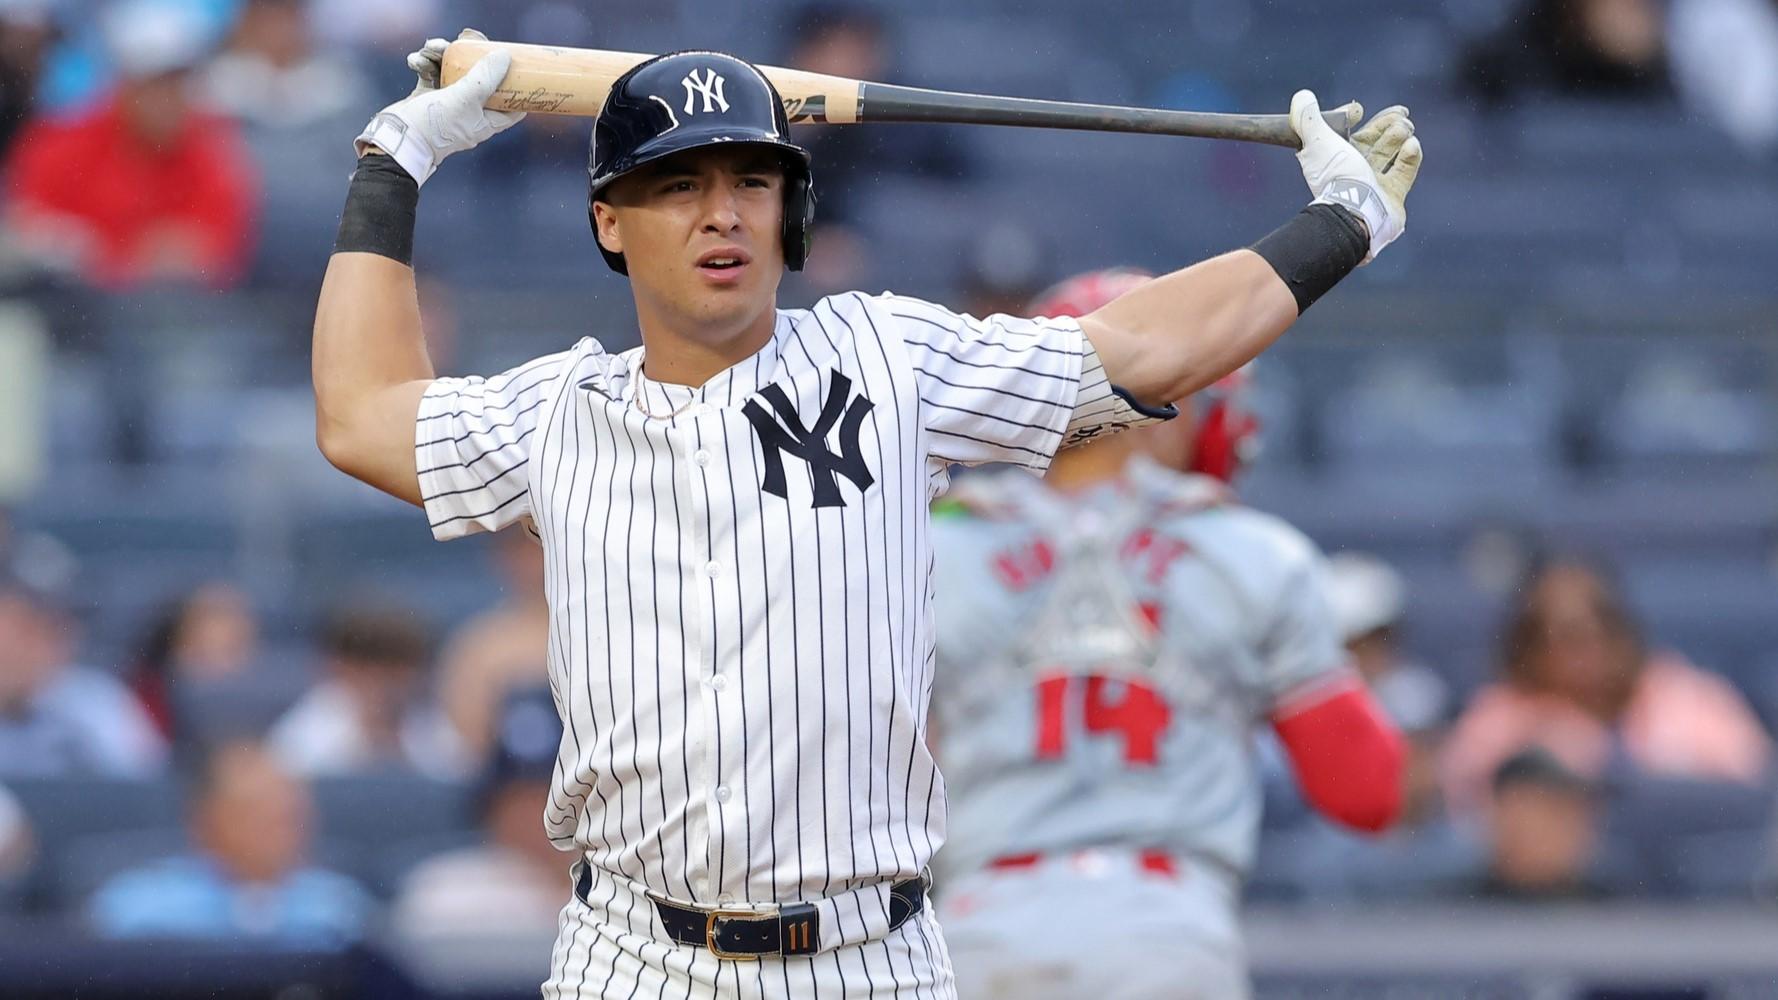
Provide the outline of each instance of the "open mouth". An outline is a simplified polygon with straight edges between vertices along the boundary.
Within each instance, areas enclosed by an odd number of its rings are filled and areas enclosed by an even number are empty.
[[[743,252],[735,248],[726,248],[707,252],[699,257],[697,264],[698,269],[709,277],[723,279],[734,279],[749,263],[749,257]]]

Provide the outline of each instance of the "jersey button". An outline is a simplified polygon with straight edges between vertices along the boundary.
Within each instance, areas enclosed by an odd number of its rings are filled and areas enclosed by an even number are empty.
[[[731,797],[730,789],[726,786],[718,786],[715,790],[715,796],[718,802],[723,803],[727,803]]]
[[[735,900],[733,896],[727,893],[717,896],[717,903],[721,906],[730,906],[734,904]]]
[[[708,681],[710,687],[716,692],[720,693],[726,690],[728,683],[726,676],[719,675],[712,678]]]
[[[693,456],[694,462],[700,467],[708,467],[711,461],[712,457],[708,450],[700,449],[695,452]]]
[[[713,560],[708,562],[704,565],[703,570],[706,576],[712,578],[720,576],[722,571],[722,563]]]

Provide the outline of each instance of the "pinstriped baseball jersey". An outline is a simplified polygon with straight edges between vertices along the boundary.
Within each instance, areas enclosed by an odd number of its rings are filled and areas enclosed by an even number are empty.
[[[771,340],[756,354],[694,388],[653,382],[642,373],[643,347],[612,356],[591,340],[492,378],[439,378],[424,395],[415,434],[425,511],[440,540],[530,520],[544,549],[551,618],[550,679],[565,728],[545,824],[559,848],[581,850],[592,865],[657,895],[705,905],[808,900],[918,875],[945,837],[945,788],[924,740],[926,708],[934,678],[928,502],[946,488],[951,464],[1002,461],[1041,470],[1062,443],[1143,419],[1110,387],[1076,321],[963,317],[914,298],[850,294],[823,299],[812,310],[779,310]]]
[[[1099,847],[1165,850],[1210,861],[1233,875],[1251,864],[1261,803],[1250,729],[1286,700],[1351,680],[1347,659],[1324,597],[1321,556],[1309,540],[1277,518],[1235,504],[1217,480],[1174,472],[1137,458],[1121,483],[1069,499],[1018,471],[974,476],[954,493],[964,513],[936,519],[940,744],[953,795],[950,844],[941,860],[947,873],[972,870],[999,856]]]

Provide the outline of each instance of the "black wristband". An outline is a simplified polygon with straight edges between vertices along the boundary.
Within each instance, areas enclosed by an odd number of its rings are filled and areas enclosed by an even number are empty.
[[[412,265],[419,183],[390,157],[379,152],[362,156],[352,176],[334,247],[334,252],[370,252],[394,259],[404,264]]]
[[[1286,223],[1250,247],[1262,257],[1286,283],[1294,297],[1300,314],[1360,264],[1368,250],[1369,242],[1363,223],[1349,211],[1334,205],[1312,203]]]

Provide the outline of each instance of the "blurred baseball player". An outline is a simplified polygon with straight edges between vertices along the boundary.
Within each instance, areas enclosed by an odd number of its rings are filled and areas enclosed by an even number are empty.
[[[1251,743],[1254,726],[1268,724],[1281,736],[1309,802],[1334,821],[1371,832],[1386,828],[1399,809],[1401,744],[1350,665],[1325,593],[1322,559],[1310,541],[1281,521],[1237,504],[1228,486],[1258,426],[1241,402],[1243,370],[1223,379],[1169,423],[1059,454],[1042,483],[1021,470],[983,474],[960,481],[934,529],[939,617],[936,728],[953,804],[942,870],[944,922],[963,998],[1226,999],[1248,995],[1236,910],[1258,832],[1262,790]],[[1041,316],[1084,315],[1146,285],[1149,276],[1128,270],[1077,276],[1041,296],[1031,310]]]
[[[973,318],[907,296],[844,293],[799,310],[775,306],[783,271],[803,264],[814,200],[808,154],[788,141],[781,98],[752,65],[714,52],[677,53],[644,62],[616,82],[593,129],[588,212],[603,259],[630,280],[641,347],[610,355],[592,338],[490,378],[437,378],[423,348],[411,258],[419,187],[443,158],[512,125],[518,116],[483,110],[510,63],[496,51],[450,87],[434,88],[442,39],[411,57],[422,83],[368,125],[318,306],[313,353],[320,448],[338,468],[423,508],[438,539],[525,523],[544,547],[551,630],[548,669],[565,730],[545,823],[557,846],[579,855],[545,993],[553,997],[665,995],[954,996],[949,958],[925,897],[924,869],[945,836],[946,795],[924,737],[933,648],[928,507],[957,463],[1007,462],[1042,470],[1059,448],[1170,414],[1168,405],[1237,368],[1282,333],[1308,303],[1400,234],[1420,153],[1404,111],[1386,112],[1356,148],[1325,125],[1307,91],[1292,102],[1315,203],[1258,244],[1174,273],[1082,319]]]

